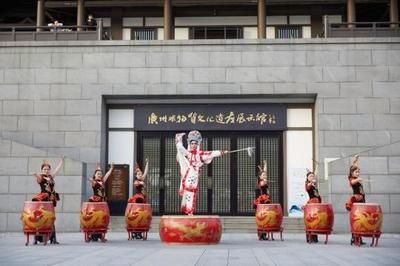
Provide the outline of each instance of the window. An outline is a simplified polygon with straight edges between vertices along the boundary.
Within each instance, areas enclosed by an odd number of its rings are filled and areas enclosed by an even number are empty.
[[[276,29],[275,34],[275,38],[280,39],[300,38],[302,38],[302,27],[300,26],[277,26]]]
[[[194,27],[190,28],[190,39],[242,39],[243,37],[243,27],[233,26],[225,27],[221,26],[219,27]]]
[[[132,40],[156,40],[157,38],[157,30],[154,28],[133,28],[132,31]]]

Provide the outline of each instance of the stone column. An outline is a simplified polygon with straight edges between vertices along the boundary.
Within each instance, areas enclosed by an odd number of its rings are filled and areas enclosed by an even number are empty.
[[[113,7],[111,11],[111,36],[113,40],[122,40],[122,21],[123,11],[121,7]]]
[[[164,40],[169,40],[173,39],[173,33],[172,14],[172,9],[171,0],[164,0]]]
[[[350,23],[356,22],[356,15],[355,4],[355,0],[347,0],[347,22]],[[349,28],[354,27],[354,25],[348,25]]]
[[[82,26],[84,25],[85,17],[85,13],[84,0],[77,0],[77,26]],[[76,29],[79,31],[80,31],[83,29],[81,28]]]
[[[266,1],[264,0],[258,0],[258,14],[257,18],[258,32],[258,39],[265,39],[266,37]]]
[[[37,27],[44,26],[45,14],[45,0],[37,0],[37,21],[36,25]],[[41,31],[44,29],[37,29],[37,31]]]
[[[399,18],[398,13],[398,0],[390,0],[390,22],[393,23],[398,23],[396,24],[391,24],[391,27],[398,27]]]

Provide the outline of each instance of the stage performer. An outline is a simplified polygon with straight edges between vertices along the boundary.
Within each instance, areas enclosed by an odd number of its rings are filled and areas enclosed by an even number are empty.
[[[216,151],[202,151],[200,147],[202,139],[200,132],[195,130],[189,132],[187,140],[188,146],[188,150],[183,146],[182,139],[185,133],[176,134],[175,140],[177,151],[177,160],[180,166],[181,183],[180,184],[179,195],[182,196],[181,209],[182,212],[188,215],[193,215],[196,205],[196,200],[198,188],[200,169],[204,164],[208,164],[212,162],[213,158],[224,155],[227,151],[218,150]]]
[[[307,204],[312,203],[320,203],[322,202],[321,197],[318,191],[317,185],[316,176],[313,172],[308,169],[307,170],[305,185],[305,189],[307,192],[309,196],[309,201],[308,199]],[[311,235],[311,239],[307,239],[307,242],[318,242],[318,235],[314,234],[316,235]]]
[[[110,168],[104,176],[103,175],[102,168],[101,170],[100,164],[97,164],[95,171],[91,180],[90,181],[93,191],[93,195],[89,198],[88,202],[105,202],[106,200],[105,188],[105,184],[107,180],[111,174],[114,168],[114,164],[112,163]],[[88,238],[92,241],[97,241],[103,236],[100,234],[90,234]]]
[[[105,188],[105,184],[107,180],[111,174],[114,168],[114,164],[112,163],[110,168],[107,173],[103,176],[103,173],[101,168],[99,164],[97,164],[96,169],[93,176],[91,180],[90,180],[93,191],[93,195],[89,198],[89,202],[104,202],[106,201]]]
[[[268,188],[269,188],[267,177],[267,162],[265,159],[263,167],[259,166],[258,167],[258,176],[257,185],[258,187],[256,191],[256,198],[253,202],[253,209],[257,209],[258,204],[270,204],[271,202]],[[260,237],[264,240],[268,240],[268,238],[266,233],[262,233]]]
[[[37,182],[40,186],[41,192],[35,195],[32,199],[32,201],[51,201],[55,208],[59,199],[59,194],[55,190],[55,183],[54,179],[61,169],[63,165],[64,161],[64,157],[62,157],[59,163],[53,173],[51,173],[51,167],[48,161],[44,160],[41,166],[41,173],[33,173],[33,176],[36,177]],[[50,244],[60,244],[57,242],[55,226],[53,226],[53,231],[50,237]],[[34,244],[37,244],[38,241],[42,243],[43,239],[41,236],[36,236]]]
[[[145,182],[144,181],[148,173],[149,163],[148,165],[148,160],[146,157],[145,162],[145,169],[143,173],[137,162],[135,165],[135,175],[134,188],[135,194],[131,197],[128,199],[128,203],[147,203],[146,188]],[[133,233],[132,231],[132,238],[139,239],[143,239],[142,232],[137,232]]]
[[[353,205],[353,203],[364,203],[366,202],[364,188],[363,190],[362,178],[360,178],[359,157],[357,154],[353,159],[352,161],[352,165],[350,167],[348,178],[349,185],[351,186],[353,191],[353,195],[349,198],[345,205],[347,211],[351,211],[351,209]],[[354,244],[354,236],[352,236],[351,241],[351,245]],[[365,244],[361,238],[361,244]]]

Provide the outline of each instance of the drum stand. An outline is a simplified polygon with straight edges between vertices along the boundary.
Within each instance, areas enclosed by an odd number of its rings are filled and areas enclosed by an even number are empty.
[[[93,234],[97,234],[101,235],[100,240],[104,243],[108,240],[105,238],[106,232],[107,234],[107,229],[85,229],[83,230],[82,230],[84,234],[85,242],[89,243],[91,240],[91,235]]]
[[[282,233],[283,231],[283,227],[278,228],[258,229],[257,232],[259,240],[270,240],[274,241],[273,233],[275,232],[279,232],[280,234],[280,240],[283,241]],[[263,234],[266,234],[267,238],[265,239],[263,239]]]
[[[142,240],[147,240],[147,236],[149,229],[150,228],[127,228],[128,236],[128,240],[133,240],[132,235],[134,233],[142,233]]]
[[[331,233],[331,231],[322,231],[316,230],[318,231],[312,230],[306,230],[306,239],[309,244],[310,244],[314,241],[311,241],[313,235],[316,235],[321,234],[325,235],[325,239],[324,244],[327,244],[328,240],[328,237]]]
[[[42,241],[44,245],[47,245],[47,243],[49,239],[52,232],[52,230],[40,231],[35,231],[31,230],[33,231],[24,231],[24,233],[26,236],[26,241],[25,246],[27,246],[29,245],[29,241],[30,235],[34,236],[34,239],[37,236],[41,236],[43,237],[43,241]]]
[[[371,237],[372,239],[372,241],[370,245],[372,247],[376,247],[378,244],[379,239],[381,234],[381,232],[367,233],[363,232],[365,233],[352,233],[352,235],[354,238],[354,245],[360,247],[361,245],[361,238],[364,237]],[[353,244],[352,242],[351,244]]]

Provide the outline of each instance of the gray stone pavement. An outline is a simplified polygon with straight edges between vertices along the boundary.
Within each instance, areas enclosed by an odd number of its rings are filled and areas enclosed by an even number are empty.
[[[258,241],[255,234],[237,234],[227,233],[223,234],[220,244],[216,245],[167,245],[160,242],[158,233],[150,233],[147,241],[138,240],[128,241],[126,232],[108,232],[107,237],[108,241],[104,243],[93,242],[89,243],[83,242],[83,233],[60,233],[56,236],[61,245],[33,245],[25,246],[25,236],[21,233],[6,233],[0,234],[0,265],[130,265],[205,265],[209,266],[230,265],[360,265],[400,265],[400,234],[383,234],[380,239],[379,246],[374,248],[367,245],[360,247],[349,246],[350,234],[335,234],[330,236],[328,244],[324,245],[321,241],[317,244],[305,244],[305,234],[284,234],[284,241],[277,240],[273,241]],[[370,237],[364,240],[370,243]]]

